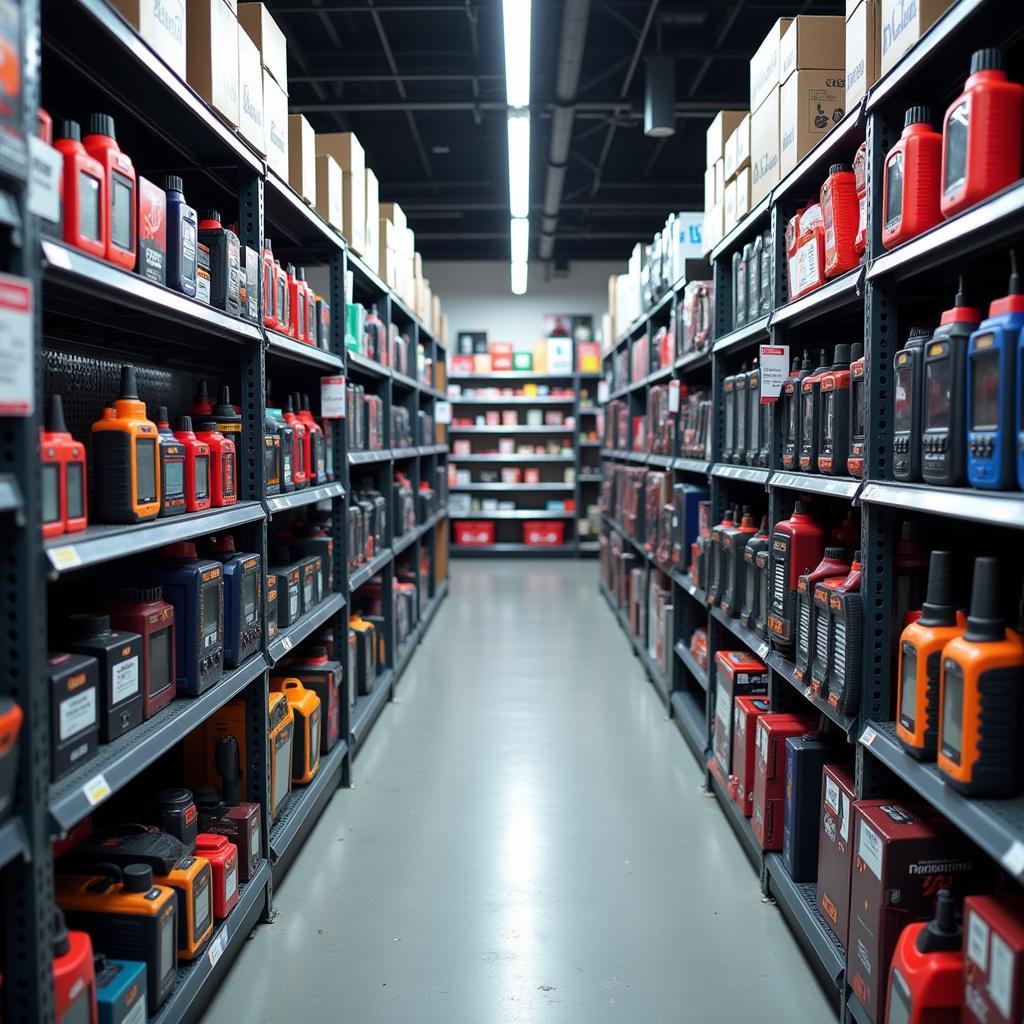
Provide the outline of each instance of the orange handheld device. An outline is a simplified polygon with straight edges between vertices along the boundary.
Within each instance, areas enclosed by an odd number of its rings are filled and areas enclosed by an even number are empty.
[[[192,417],[185,415],[176,418],[174,426],[174,436],[184,449],[184,494],[186,510],[190,512],[203,511],[210,508],[212,503],[211,478],[211,457],[210,446],[192,430]]]
[[[270,776],[269,810],[271,825],[276,821],[291,791],[294,735],[294,717],[285,695],[279,692],[269,692],[269,730]]]
[[[784,433],[782,462],[785,469],[792,470],[798,468],[801,444],[801,383],[811,372],[811,364],[806,350],[802,359],[794,359],[790,374],[784,383],[782,392]]]
[[[186,451],[184,446],[175,436],[170,427],[166,406],[159,406],[157,419],[161,488],[161,516],[166,517],[177,515],[186,512],[186,488],[185,477]]]
[[[237,451],[233,441],[218,430],[216,421],[211,419],[201,422],[195,437],[209,446],[211,474],[211,500],[213,507],[222,507],[235,504],[237,500]]]
[[[0,696],[0,823],[4,822],[9,816],[13,800],[13,792],[17,769],[17,760],[18,740],[23,719],[23,713],[19,705],[9,698]]]
[[[882,246],[891,249],[941,222],[940,195],[942,136],[932,128],[929,107],[915,106],[907,109],[902,135],[885,159],[882,222]]]
[[[939,726],[939,708],[942,652],[948,642],[964,633],[966,622],[964,615],[956,609],[953,596],[953,557],[950,551],[932,551],[930,558],[927,595],[920,618],[903,629],[899,644],[897,735],[904,749],[918,760],[933,760],[936,756]]]
[[[53,958],[52,965],[54,992],[54,1008],[56,1024],[97,1024],[98,1016],[92,940],[85,931],[68,931],[61,909],[54,908]]]
[[[937,765],[944,777],[955,789],[973,796],[1004,796],[1018,790],[1021,772],[1019,730],[1024,684],[1024,637],[1005,627],[1000,610],[998,559],[983,557],[975,560],[971,607],[964,634],[949,641],[942,652],[941,719]]]
[[[62,198],[64,231],[64,241],[98,258],[105,258],[107,249],[103,212],[107,204],[106,177],[103,165],[87,152],[81,141],[81,130],[78,122],[71,120],[59,121],[54,146],[63,156]]]
[[[92,426],[93,515],[96,520],[105,523],[136,523],[156,517],[160,511],[160,475],[157,426],[147,418],[145,403],[139,399],[133,366],[123,365],[121,372],[121,395]]]
[[[275,689],[284,694],[295,721],[292,770],[292,783],[308,784],[319,770],[321,721],[321,705],[319,697],[311,690],[305,688],[299,679],[290,677],[274,682]]]
[[[42,507],[43,537],[49,537],[84,530],[87,524],[85,450],[83,444],[75,440],[67,430],[65,423],[61,395],[50,395],[45,426],[40,433],[40,451],[42,463]]]
[[[213,878],[213,910],[215,919],[224,920],[237,903],[238,895],[238,851],[234,844],[224,835],[212,833],[200,833],[197,837],[197,853],[209,862]]]
[[[859,206],[855,174],[849,165],[837,163],[830,166],[828,175],[821,187],[820,194],[824,239],[824,270],[826,278],[838,276],[856,267],[860,263],[856,250],[856,238],[859,222]]]
[[[321,754],[328,754],[340,737],[341,698],[340,693],[343,682],[343,671],[341,662],[329,658],[325,647],[306,647],[307,657],[289,660],[281,668],[283,673],[299,679],[305,687],[317,695],[321,703]],[[285,676],[273,679],[271,684],[276,687]]]
[[[97,945],[106,955],[125,960],[140,961],[146,964],[147,1004],[150,1015],[154,1015],[171,992],[177,980],[176,895],[173,889],[153,882],[152,868],[143,864],[130,864],[121,869],[112,864],[104,864],[87,874],[57,875],[55,880],[56,900],[64,912],[70,925],[88,932]]]
[[[154,880],[159,884],[172,888],[177,893],[177,925],[178,957],[184,960],[195,960],[200,954],[201,948],[212,935],[214,921],[213,910],[212,869],[205,857],[188,855],[180,859],[176,865],[164,875],[154,875]]]
[[[106,201],[102,207],[101,214],[106,245],[105,257],[108,262],[128,270],[135,268],[138,230],[137,224],[136,173],[131,161],[120,149],[116,140],[114,119],[106,114],[91,114],[87,127],[87,132],[82,141],[85,151],[102,165],[106,183]]]
[[[940,888],[937,897],[935,916],[931,921],[910,923],[900,934],[890,967],[886,1019],[886,1024],[959,1024],[963,989],[962,929],[956,920],[954,899],[949,890]]]

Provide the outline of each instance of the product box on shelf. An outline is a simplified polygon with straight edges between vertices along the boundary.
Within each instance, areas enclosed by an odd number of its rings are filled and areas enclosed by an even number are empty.
[[[306,202],[315,207],[317,198],[316,185],[316,166],[315,133],[308,120],[301,114],[290,114],[288,120],[288,181],[291,186]]]
[[[784,84],[794,72],[811,69],[817,70],[830,69],[841,66],[844,58],[844,16],[798,15],[786,28],[781,37],[779,47],[779,81]]]
[[[755,112],[769,96],[773,89],[781,84],[780,71],[780,48],[783,34],[792,22],[793,18],[779,18],[769,31],[750,61],[750,101],[751,111]],[[754,159],[753,141],[751,159]]]
[[[186,0],[110,0],[111,4],[138,32],[142,38],[172,70],[176,72],[182,79],[186,78],[187,55],[186,44]]]
[[[767,693],[769,673],[766,666],[747,652],[738,650],[716,652],[716,670],[715,719],[713,725],[713,752],[723,780],[727,780],[732,771],[732,762],[734,711],[734,698],[743,695],[763,695]]]
[[[744,114],[735,128],[727,136],[724,147],[724,172],[726,181],[732,180],[742,167],[749,165],[749,114]]]
[[[751,171],[748,157],[748,166],[738,172],[735,182],[736,193],[735,204],[735,214],[737,223],[743,220],[749,212],[751,207]]]
[[[264,3],[244,2],[238,4],[237,16],[239,22],[259,49],[262,65],[273,77],[278,85],[286,92],[288,85],[287,46],[284,34]]]
[[[266,134],[264,112],[263,73],[258,49],[242,26],[238,25],[236,29],[239,83],[238,87],[239,105],[238,132],[260,156],[266,156]]]
[[[752,207],[765,197],[780,179],[779,148],[780,118],[780,89],[776,84],[751,116],[750,148],[751,152],[751,193],[750,200]]]
[[[536,547],[551,547],[562,546],[565,542],[564,532],[565,528],[565,523],[561,521],[536,520],[523,524],[523,541],[526,545]]]
[[[913,3],[908,3],[904,0],[881,0],[881,21],[880,74],[887,73],[951,4],[952,0],[917,0]]]
[[[709,166],[704,173],[704,209],[708,210],[715,204],[715,171],[714,166]],[[616,280],[615,274],[609,278],[611,295],[609,309],[613,311],[615,308],[613,287],[612,283]]]
[[[318,133],[316,137],[316,151],[318,156],[330,155],[335,159],[342,171],[343,233],[351,248],[360,256],[365,252],[366,199],[365,182],[365,160],[363,148],[355,134],[350,132]]]
[[[959,1020],[964,1024],[1008,1024],[1021,1020],[1024,1015],[1024,903],[1019,895],[1002,893],[998,896],[969,896],[964,900],[963,917],[964,949],[963,972],[963,1003]]]
[[[321,154],[315,157],[316,177],[316,208],[321,217],[339,232],[344,232],[344,219],[343,174],[337,161],[331,155]]]
[[[845,103],[847,110],[859,103],[867,91],[879,77],[881,57],[881,0],[861,0],[852,7],[848,0],[845,39]]]
[[[486,547],[494,544],[495,530],[495,521],[481,520],[461,522],[454,522],[454,541],[456,545],[466,547]]]
[[[853,811],[855,796],[854,778],[846,766],[834,764],[825,765],[822,775],[819,828],[817,886],[817,907],[823,918],[843,947],[847,950],[850,910],[850,890],[853,860]]]
[[[819,834],[818,819],[821,808],[821,792],[823,769],[833,752],[833,745],[821,736],[797,736],[786,739],[786,777],[782,850],[784,866],[794,882],[803,883],[816,881],[818,861]]]
[[[378,180],[372,169],[366,168],[364,180],[365,196],[365,237],[364,260],[371,269],[379,274],[379,189]]]
[[[706,132],[706,167],[713,167],[717,161],[724,158],[725,144],[728,137],[741,121],[745,111],[720,111],[712,121]]]
[[[238,35],[234,16],[223,0],[189,0],[188,5],[186,50],[187,54],[186,75],[189,84],[232,128],[239,125],[239,88]]]
[[[732,797],[743,813],[748,818],[752,815],[754,783],[756,764],[756,728],[758,717],[771,711],[769,697],[765,696],[737,696],[734,701],[732,771],[730,778],[730,790]]]
[[[842,119],[845,109],[844,70],[840,67],[830,70],[795,70],[782,85],[780,96],[779,153],[780,177],[793,169],[802,157]]]
[[[288,145],[288,98],[286,93],[264,68],[263,83],[264,107],[264,121],[266,137],[267,162],[269,167],[283,179],[287,181],[289,168]]]
[[[753,805],[751,823],[755,837],[763,850],[783,850],[784,807],[787,752],[786,739],[814,732],[815,720],[807,715],[768,713],[759,717],[756,726],[756,750]]]

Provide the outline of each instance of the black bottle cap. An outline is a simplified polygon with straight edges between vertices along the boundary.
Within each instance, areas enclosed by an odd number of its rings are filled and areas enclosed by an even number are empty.
[[[206,379],[201,379],[197,384],[193,401],[197,402],[201,399],[209,399],[208,385]]]
[[[121,368],[120,398],[129,399],[139,399],[134,366],[125,363]]]
[[[192,432],[192,423],[191,416],[187,415],[182,415],[175,418],[173,428],[175,432]]]
[[[49,399],[46,418],[46,428],[48,432],[55,433],[67,433],[61,396],[58,394],[52,394]]]
[[[953,626],[956,621],[956,610],[953,593],[953,557],[950,551],[932,551],[930,556],[926,600],[922,606],[922,613],[919,621],[925,626]]]
[[[116,602],[122,604],[130,604],[151,603],[163,600],[163,590],[161,585],[152,587],[123,587],[118,589],[115,595]]]
[[[825,348],[820,348],[818,363],[815,373],[821,372],[830,368],[830,363],[829,363]]]
[[[306,273],[304,267],[300,267],[296,269],[295,274],[296,278],[301,281],[306,281]]]
[[[914,124],[930,124],[931,120],[929,107],[925,105],[917,105],[910,107],[906,112],[905,117],[904,128]]]
[[[157,802],[163,807],[186,807],[194,803],[192,792],[189,789],[181,787],[172,787],[160,791],[157,796]]]
[[[920,931],[915,943],[917,950],[922,953],[959,950],[962,944],[962,929],[956,920],[955,911],[955,902],[949,890],[941,889],[938,893],[934,918]]]
[[[215,209],[208,209],[200,212],[200,220],[208,220],[215,221],[219,223],[221,222],[221,215],[219,211]]]
[[[217,424],[215,420],[209,419],[203,419],[198,425],[199,431],[206,432],[213,432],[217,431]]]
[[[231,404],[229,386],[224,385],[219,388],[217,404],[214,408],[214,412],[219,415],[237,417],[233,404]]]
[[[1011,265],[1011,275],[1009,281],[1008,293],[1016,295],[1021,293],[1021,282],[1018,272],[1016,251],[1012,248],[1009,253]]]
[[[1002,51],[997,48],[985,48],[975,51],[972,55],[970,69],[971,74],[987,70],[1004,70],[1004,63]]]
[[[161,186],[165,192],[176,192],[183,193],[183,179],[177,175],[167,175],[162,178]]]
[[[122,871],[123,891],[131,893],[146,893],[153,887],[153,875],[152,868],[145,864],[130,864],[123,867]]]
[[[811,370],[811,364],[809,355],[806,349],[803,354],[803,357],[801,365],[801,370],[804,371],[804,370],[809,371]]]
[[[195,804],[198,811],[209,813],[215,811],[221,807],[222,803],[220,795],[216,788],[211,785],[205,785],[196,788],[193,794]]]
[[[998,559],[990,557],[979,557],[975,561],[970,612],[967,618],[967,628],[963,638],[972,642],[990,642],[1002,640],[1004,636],[1004,619],[1001,613],[1000,604]]]
[[[844,548],[840,546],[831,546],[825,548],[823,557],[825,560],[844,561],[846,560],[846,552]]]
[[[830,177],[833,174],[847,172],[852,172],[852,166],[842,163],[833,163],[830,167],[828,173]]]
[[[311,407],[310,400],[308,393],[302,393],[302,400],[301,409],[304,411],[311,411]]]
[[[838,370],[845,369],[849,367],[851,359],[850,346],[844,343],[836,344],[834,355],[833,369]]]
[[[168,422],[168,411],[166,406],[162,405],[158,407],[158,412],[157,419],[158,423],[163,423]]]
[[[288,394],[286,399],[285,408],[285,412],[294,412],[293,401],[292,394]]]
[[[851,345],[850,352],[850,359],[851,363],[858,360],[864,356],[864,344],[861,342],[856,342]]]
[[[805,514],[809,513],[809,507],[806,501],[800,497],[795,500],[793,514]]]
[[[63,912],[57,907],[53,907],[53,952],[54,958],[66,955],[70,949],[70,940]]]
[[[90,613],[70,614],[67,624],[67,633],[69,638],[77,640],[103,636],[110,633],[110,615]]]
[[[963,274],[960,274],[958,281],[958,286],[956,295],[954,301],[954,307],[963,307],[968,305],[968,301],[966,297]]]
[[[100,135],[109,137],[116,140],[115,125],[113,117],[106,114],[95,113],[90,115],[87,124],[87,134],[92,135]]]
[[[239,760],[239,749],[237,740],[232,734],[222,734],[216,740],[214,753],[215,759],[215,768],[221,780],[223,800],[226,804],[236,805],[242,802],[241,792]]]
[[[906,348],[917,347],[922,347],[927,340],[931,338],[933,330],[929,328],[917,327],[912,327],[909,331],[905,345]]]
[[[76,141],[81,141],[81,128],[79,122],[71,119],[64,119],[57,122],[55,133],[55,139],[70,139]]]

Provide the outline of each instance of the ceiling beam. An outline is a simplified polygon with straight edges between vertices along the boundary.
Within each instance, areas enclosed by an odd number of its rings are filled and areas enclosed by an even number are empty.
[[[331,73],[317,74],[289,75],[289,84],[304,83],[344,84],[390,82],[465,82],[477,79],[484,81],[503,81],[505,76],[497,74],[411,72],[395,73],[340,74]]]
[[[290,104],[289,109],[294,113],[341,112],[397,112],[416,111],[451,112],[480,110],[506,112],[510,109],[504,101],[446,100],[352,101],[300,102]],[[675,105],[675,115],[704,114],[711,116],[723,109],[746,110],[747,99],[739,97],[711,97],[677,101]],[[642,118],[643,111],[628,101],[611,99],[600,101],[581,101],[576,106],[579,113],[606,113],[628,118]],[[555,104],[531,105],[531,113],[542,115],[550,113]]]

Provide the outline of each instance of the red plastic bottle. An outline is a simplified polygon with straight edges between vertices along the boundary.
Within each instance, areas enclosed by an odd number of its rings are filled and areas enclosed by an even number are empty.
[[[186,453],[185,470],[185,488],[186,508],[188,512],[202,511],[211,508],[211,454],[209,445],[197,437],[192,428],[192,420],[190,416],[181,416],[176,418],[174,426],[174,437],[184,445]]]
[[[820,196],[824,236],[824,271],[826,278],[838,276],[858,266],[859,260],[856,250],[856,238],[859,221],[859,207],[856,180],[853,170],[847,165],[837,163],[832,165],[820,191]]]
[[[798,298],[821,286],[825,281],[824,258],[824,234],[821,204],[812,203],[798,215],[793,231],[792,253],[788,262],[790,300]],[[789,248],[789,231],[787,227],[787,248]]]
[[[865,140],[858,148],[853,164],[857,190],[858,202],[858,228],[855,240],[855,250],[859,259],[863,259],[866,250],[867,212],[867,153]]]
[[[53,133],[53,125],[52,118],[48,111],[41,107],[37,109],[36,132],[37,137],[48,145],[52,145]]]
[[[289,318],[287,333],[293,338],[300,341],[305,341],[307,319],[306,312],[306,292],[304,284],[298,276],[295,266],[289,262],[287,266],[287,278],[289,297]]]
[[[63,154],[63,177],[62,184],[64,229],[63,236],[66,242],[93,256],[106,258],[107,242],[103,212],[107,205],[107,191],[106,176],[103,164],[88,153],[82,144],[80,125],[74,120],[65,120],[59,123],[54,147]]]
[[[211,865],[214,914],[215,919],[224,920],[237,903],[238,897],[238,851],[236,845],[224,835],[204,832],[196,836],[196,854],[207,859]]]
[[[286,400],[283,415],[286,422],[293,428],[293,480],[297,488],[307,487],[310,481],[310,454],[309,439],[306,426],[296,414],[294,406],[293,396],[289,394]]]
[[[103,166],[106,183],[106,200],[101,211],[105,244],[105,258],[112,264],[131,270],[135,268],[137,241],[137,185],[135,169],[130,159],[120,149],[116,141],[114,119],[106,114],[91,114],[89,120],[87,132],[82,141],[86,151]]]
[[[264,238],[261,256],[263,319],[264,326],[276,330],[281,329],[277,311],[277,273],[272,248],[271,238]]]
[[[944,217],[950,217],[1014,182],[1021,176],[1022,156],[1022,123],[1024,119],[1024,85],[1008,81],[1001,49],[991,48],[976,51],[972,56],[970,73],[963,92],[947,110],[943,124],[942,177],[941,211]]]
[[[301,408],[298,414],[298,418],[306,427],[309,442],[310,460],[309,474],[311,483],[323,483],[327,481],[326,470],[326,456],[325,433],[323,429],[312,416],[309,394],[295,395],[300,401]]]
[[[903,133],[885,159],[882,224],[882,244],[888,250],[942,222],[940,196],[942,137],[931,125],[929,107],[915,106],[907,109]]]
[[[290,321],[290,302],[289,285],[287,272],[283,269],[279,260],[275,260],[274,265],[276,282],[275,315],[277,319],[277,330],[285,334],[289,333]]]
[[[237,451],[234,441],[219,431],[215,420],[206,420],[201,423],[196,435],[198,439],[209,445],[211,473],[211,499],[214,507],[221,507],[235,504],[237,500]]]
[[[771,536],[769,575],[769,599],[767,620],[769,636],[774,645],[787,653],[792,651],[795,638],[796,599],[799,577],[821,561],[825,547],[825,530],[810,513],[804,500],[797,498],[791,518],[776,523]]]

